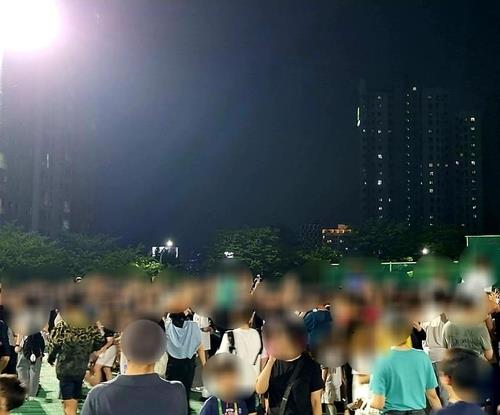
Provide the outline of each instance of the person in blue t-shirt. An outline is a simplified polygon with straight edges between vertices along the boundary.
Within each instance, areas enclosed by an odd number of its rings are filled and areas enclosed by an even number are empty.
[[[378,360],[375,365],[370,383],[370,387],[374,394],[371,405],[373,408],[381,410],[385,414],[396,415],[410,411],[415,415],[424,415],[428,399],[433,410],[441,409],[441,404],[435,389],[438,385],[437,379],[430,360],[424,351],[414,349],[408,346],[406,341],[392,348],[387,355]]]
[[[225,356],[223,354],[219,354],[209,360],[206,369],[207,373],[204,373],[204,379],[208,389],[218,396],[212,396],[206,401],[201,409],[200,415],[249,415],[244,399],[238,399],[240,392],[237,385],[241,383],[239,377],[239,369],[234,359]]]
[[[444,358],[439,366],[439,374],[441,382],[454,398],[454,403],[439,411],[437,415],[484,415],[483,411],[478,403],[483,402],[488,398],[491,391],[492,377],[492,373],[491,366],[474,352],[469,350],[456,348],[448,350]]]

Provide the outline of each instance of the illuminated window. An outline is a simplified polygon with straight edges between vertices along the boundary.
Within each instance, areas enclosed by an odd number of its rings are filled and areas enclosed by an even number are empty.
[[[382,180],[378,179],[380,180],[377,180],[377,184],[378,186],[382,185]]]
[[[382,154],[379,154],[377,155],[378,159],[382,159],[382,157],[383,159]]]

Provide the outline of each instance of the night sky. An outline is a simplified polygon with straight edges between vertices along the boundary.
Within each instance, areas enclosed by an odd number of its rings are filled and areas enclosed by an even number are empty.
[[[357,85],[360,78],[366,78],[369,84],[383,86],[404,76],[420,85],[448,87],[464,108],[481,108],[485,97],[500,90],[500,1],[424,0],[299,0],[121,0],[79,3],[85,8],[98,3],[99,31],[87,63],[90,94],[95,107],[99,161],[98,204],[98,229],[120,237],[127,242],[156,243],[172,236],[182,247],[201,247],[216,228],[265,225],[290,225],[317,221],[330,224],[359,222],[359,168],[355,116]]]

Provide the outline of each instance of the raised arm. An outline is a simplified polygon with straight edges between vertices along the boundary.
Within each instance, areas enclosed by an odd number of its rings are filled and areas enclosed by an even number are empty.
[[[257,378],[256,387],[256,394],[262,394],[266,393],[269,387],[269,382],[271,374],[272,368],[276,360],[275,357],[270,356],[264,368]]]

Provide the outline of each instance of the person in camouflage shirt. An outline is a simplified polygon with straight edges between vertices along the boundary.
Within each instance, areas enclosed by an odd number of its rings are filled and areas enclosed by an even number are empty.
[[[82,384],[88,365],[90,354],[98,349],[103,345],[104,339],[97,326],[79,327],[74,327],[61,320],[56,326],[52,332],[49,344],[49,352],[48,361],[52,366],[56,361],[56,374],[60,384],[60,394],[63,401],[64,415],[76,415],[78,401],[81,397]]]

